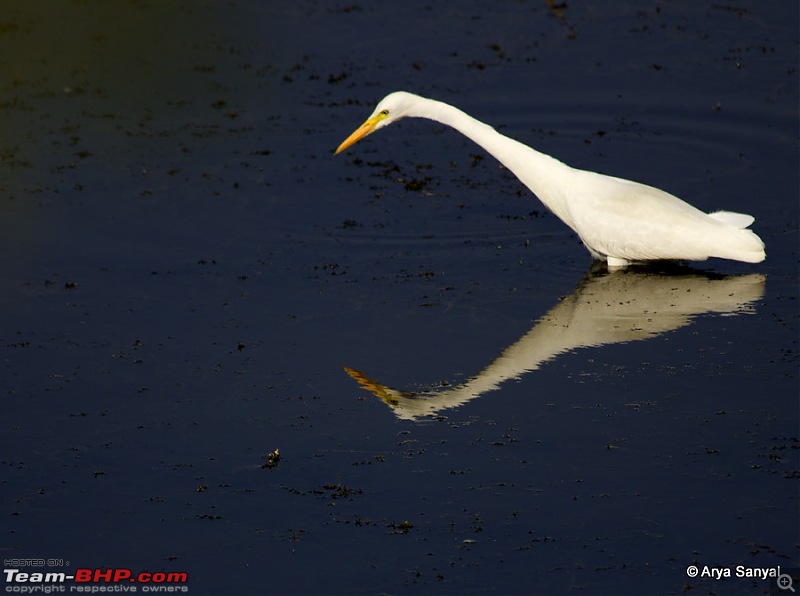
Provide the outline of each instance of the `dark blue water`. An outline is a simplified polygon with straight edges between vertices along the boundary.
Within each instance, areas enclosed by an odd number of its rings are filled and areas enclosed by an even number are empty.
[[[40,570],[12,559],[55,559],[49,569],[108,568],[186,573],[192,594],[450,593],[559,594],[769,593],[768,580],[688,578],[687,566],[798,568],[798,539],[798,8],[793,3],[748,5],[691,2],[574,4],[468,2],[442,6],[411,1],[393,6],[304,2],[282,7],[266,3],[49,3],[7,2],[0,16],[0,127],[0,311],[3,393],[1,490],[4,569]],[[444,100],[566,163],[661,187],[708,211],[721,208],[753,214],[769,257],[758,265],[717,261],[612,274],[596,268],[574,235],[491,158],[457,133],[426,121],[403,121],[334,158],[332,152],[387,92],[398,88]],[[23,586],[5,576],[7,591]],[[278,465],[264,468],[277,448]]]

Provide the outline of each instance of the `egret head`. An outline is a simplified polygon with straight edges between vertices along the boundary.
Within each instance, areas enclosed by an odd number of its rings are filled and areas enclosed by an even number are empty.
[[[377,130],[408,115],[416,97],[412,94],[404,92],[395,92],[386,96],[377,106],[370,117],[344,141],[340,144],[335,153],[338,154],[368,135]]]

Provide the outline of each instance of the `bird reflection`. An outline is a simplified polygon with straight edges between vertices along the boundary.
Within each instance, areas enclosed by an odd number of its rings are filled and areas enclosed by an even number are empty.
[[[529,332],[503,351],[492,363],[462,384],[418,393],[393,389],[361,371],[345,367],[345,371],[365,389],[389,405],[399,419],[414,420],[456,407],[498,388],[506,380],[515,379],[566,352],[580,348],[643,340],[683,327],[695,317],[706,313],[733,314],[752,312],[752,303],[763,296],[765,276],[759,274],[729,276],[700,272],[677,266],[659,270],[650,268],[609,271],[601,264],[592,267],[573,293],[565,297],[536,323]]]

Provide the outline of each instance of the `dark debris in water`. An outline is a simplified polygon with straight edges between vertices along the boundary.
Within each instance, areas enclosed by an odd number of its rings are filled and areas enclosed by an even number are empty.
[[[272,469],[278,466],[281,460],[281,455],[279,449],[275,449],[262,458],[267,460],[261,467],[267,469]]]

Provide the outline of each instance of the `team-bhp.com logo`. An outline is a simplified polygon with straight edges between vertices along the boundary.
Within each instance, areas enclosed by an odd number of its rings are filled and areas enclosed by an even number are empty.
[[[142,571],[135,574],[130,568],[78,568],[70,573],[62,571],[33,571],[16,568],[4,568],[3,572],[6,584],[5,592],[20,593],[89,592],[111,591],[110,586],[115,585],[114,592],[188,592],[188,574],[184,572],[156,572]]]

